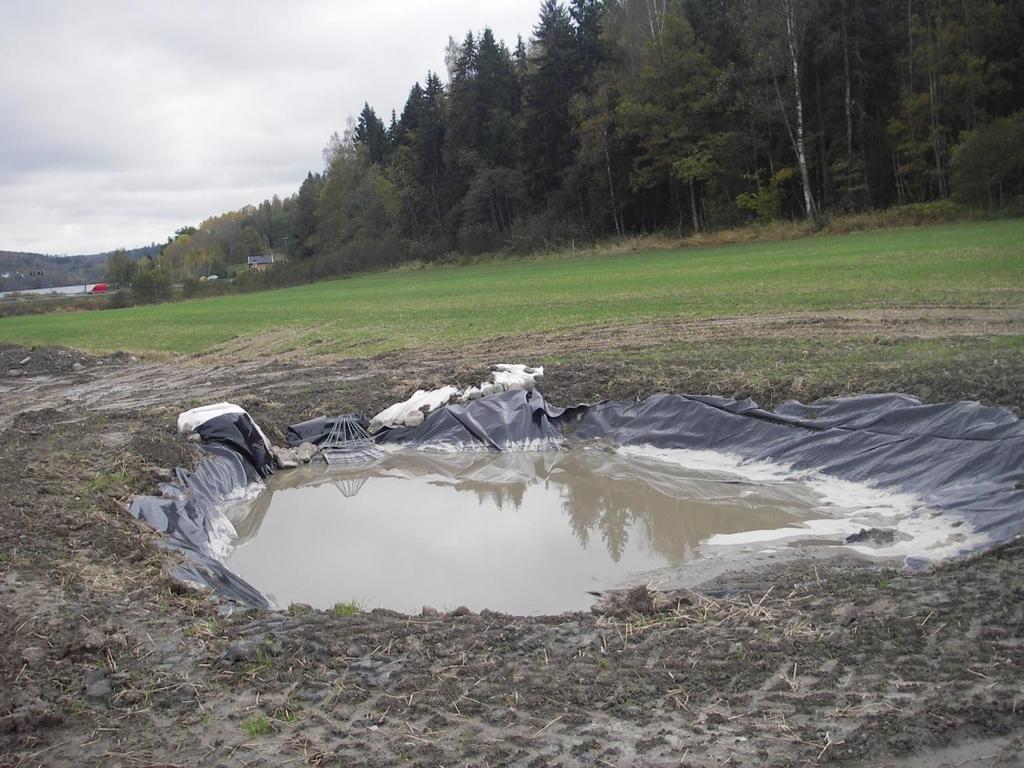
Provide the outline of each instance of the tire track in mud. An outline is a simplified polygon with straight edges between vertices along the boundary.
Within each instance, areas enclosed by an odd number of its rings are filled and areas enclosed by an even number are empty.
[[[925,339],[950,337],[1024,335],[1024,306],[968,308],[956,306],[913,309],[900,308],[804,312],[697,319],[691,318],[666,318],[644,323],[603,326],[582,326],[566,331],[506,336],[461,348],[461,353],[472,358],[498,351],[510,357],[528,357],[531,350],[543,349],[546,354],[563,354],[616,349],[640,349],[678,342],[698,343],[741,339],[834,339],[879,336],[895,339]]]
[[[209,354],[158,362],[125,360],[123,355],[88,359],[82,370],[11,376],[16,367],[3,371],[4,362],[0,362],[0,430],[6,428],[15,414],[28,410],[57,409],[111,411],[166,407],[180,409],[185,405],[226,399],[246,393],[283,394],[311,381],[354,381],[387,372],[391,378],[417,383],[444,369],[478,367],[480,361],[530,360],[538,355],[557,355],[618,348],[635,350],[680,341],[723,341],[733,338],[836,338],[879,335],[895,339],[1006,335],[1024,335],[1024,307],[851,310],[826,313],[795,313],[696,320],[681,319],[631,325],[577,329],[564,332],[502,337],[478,344],[446,348],[442,342],[434,349],[380,355],[367,361],[323,356],[310,364],[308,349],[297,349],[276,355],[270,360],[260,354],[259,338],[243,339],[234,347],[224,346]]]
[[[321,379],[354,381],[373,374],[366,366],[340,365],[329,369],[322,366],[283,367],[260,361],[209,365],[199,361],[184,360],[180,362],[138,362],[114,364],[95,363],[87,369],[73,374],[55,374],[20,377],[14,380],[0,378],[0,431],[8,427],[15,416],[22,412],[50,409],[66,410],[73,419],[75,412],[119,412],[143,409],[161,409],[176,412],[196,404],[218,401],[255,392],[270,394],[294,389],[297,382]]]

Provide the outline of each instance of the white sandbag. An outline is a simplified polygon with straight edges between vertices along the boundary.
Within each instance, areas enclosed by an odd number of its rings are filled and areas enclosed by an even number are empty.
[[[543,377],[543,367],[535,368],[519,364],[499,364],[492,367],[493,371],[492,377],[495,383],[499,384],[505,390],[534,390],[537,380]]]
[[[383,410],[370,420],[368,431],[370,434],[374,434],[386,426],[395,426],[400,423],[404,424],[405,407],[410,401],[419,397],[425,394],[425,390],[418,390],[407,400],[396,403]]]
[[[453,386],[446,386],[430,391],[418,390],[407,400],[394,404],[383,410],[370,420],[368,431],[372,435],[385,428],[420,426],[428,414],[452,401],[467,402],[511,390],[533,390],[544,373],[543,367],[532,367],[520,364],[498,364],[491,366],[492,382],[481,382],[480,387],[470,386],[463,391]]]
[[[371,419],[368,432],[374,434],[385,427],[407,426],[407,417],[415,411],[420,411],[422,415],[433,411],[445,405],[458,395],[460,391],[457,387],[448,385],[431,391],[418,390],[407,400],[388,407]],[[414,421],[418,418],[413,416]]]

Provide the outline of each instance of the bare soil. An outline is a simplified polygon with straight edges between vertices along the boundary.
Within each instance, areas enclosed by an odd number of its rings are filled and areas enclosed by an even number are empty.
[[[726,347],[737,338],[800,335],[825,347],[853,337],[984,339],[1022,332],[1019,310],[903,313],[896,321],[862,312],[606,330],[591,335],[504,339],[486,348],[351,360],[295,356],[270,362],[234,359],[229,353],[181,361],[138,361],[125,354],[96,359],[63,349],[0,348],[0,765],[221,766],[284,765],[664,766],[781,765],[997,766],[1024,764],[1024,543],[1019,542],[924,573],[906,573],[851,559],[808,557],[727,574],[697,593],[672,594],[663,604],[635,595],[601,615],[583,613],[537,618],[462,612],[408,616],[381,611],[343,615],[294,606],[288,611],[221,615],[218,603],[169,577],[175,556],[159,548],[156,534],[130,518],[124,506],[131,493],[154,492],[171,467],[195,463],[194,448],[173,430],[180,409],[227,398],[246,406],[278,442],[286,424],[323,413],[376,409],[420,386],[481,378],[487,363],[514,356],[535,364],[557,356],[544,388],[554,402],[649,394],[652,390],[748,392],[773,403],[786,397],[894,389],[927,390],[934,401],[968,397],[1021,409],[1024,360],[953,359],[964,375],[939,376],[933,368],[876,367],[852,382],[764,380],[744,370],[716,370],[684,355],[669,366],[630,360],[630,339],[654,346],[670,337]]]

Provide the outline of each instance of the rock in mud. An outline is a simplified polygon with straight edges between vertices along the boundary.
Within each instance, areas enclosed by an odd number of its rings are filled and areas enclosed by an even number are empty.
[[[45,655],[44,651],[37,647],[30,647],[23,650],[22,655],[22,659],[25,664],[34,665],[43,659]]]
[[[876,528],[866,529],[862,529],[857,533],[849,535],[846,539],[846,543],[867,543],[877,545],[884,545],[893,544],[895,537],[895,531],[891,529],[880,529]]]
[[[94,682],[86,687],[86,698],[95,701],[106,701],[112,693],[113,689],[110,681],[105,679]]]
[[[273,446],[272,453],[279,467],[284,468],[294,468],[298,466],[299,461],[295,450]]]
[[[75,658],[97,653],[103,649],[106,643],[104,635],[98,630],[94,628],[86,628],[78,638],[68,643],[64,650],[64,657]]]
[[[857,609],[855,605],[847,603],[836,607],[832,610],[833,621],[838,625],[844,627],[849,627],[857,621],[859,611]]]
[[[624,617],[634,614],[648,614],[653,612],[654,604],[651,593],[645,584],[629,590],[613,590],[605,592],[601,597],[591,608],[593,614],[619,617]]]
[[[319,448],[313,444],[308,442],[304,442],[294,449],[297,460],[303,463],[309,463],[319,452]]]
[[[247,643],[236,643],[229,646],[225,652],[223,658],[227,661],[232,664],[248,661],[252,657],[253,653],[251,646]]]
[[[83,678],[83,685],[86,686],[108,678],[108,672],[106,668],[101,667],[88,671]]]
[[[83,685],[85,692],[86,698],[92,701],[104,701],[113,693],[113,686],[106,669],[100,668],[89,672],[84,676]]]

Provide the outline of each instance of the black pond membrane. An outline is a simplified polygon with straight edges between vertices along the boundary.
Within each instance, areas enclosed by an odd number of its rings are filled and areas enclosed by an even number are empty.
[[[236,532],[225,565],[283,607],[294,602],[324,608],[354,599],[362,607],[417,612],[425,605],[449,610],[461,605],[519,614],[553,613],[588,608],[595,592],[622,585],[641,574],[683,564],[699,556],[701,545],[712,537],[761,530],[787,529],[837,513],[835,505],[810,484],[793,480],[752,479],[725,472],[683,468],[655,458],[592,449],[567,451],[467,453],[402,450],[353,467],[317,465],[275,474],[257,498],[224,509]]]
[[[895,558],[913,568],[992,546],[1024,533],[1024,424],[1007,411],[968,402],[925,404],[907,395],[885,394],[784,404],[769,412],[748,399],[661,394],[636,402],[607,402],[561,408],[548,403],[538,391],[515,390],[436,410],[419,427],[386,429],[374,436],[374,461],[358,466],[280,470],[259,428],[236,406],[195,426],[206,455],[192,471],[179,468],[159,497],[136,496],[131,513],[164,533],[164,544],[184,555],[175,575],[234,604],[261,607],[298,601],[323,606],[354,600],[366,606],[418,611],[420,605],[484,607],[519,613],[557,612],[589,605],[589,592],[648,580],[667,587],[697,584],[700,579],[670,577],[696,564],[739,567],[816,542],[877,558]],[[328,441],[339,419],[322,417],[288,426],[289,444]],[[254,501],[236,502],[254,489],[263,491]],[[569,444],[609,448],[564,450]]]

